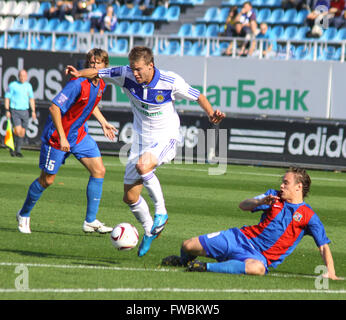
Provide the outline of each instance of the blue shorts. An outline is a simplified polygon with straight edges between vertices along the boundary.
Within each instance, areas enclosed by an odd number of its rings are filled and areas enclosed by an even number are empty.
[[[44,170],[47,174],[56,174],[62,164],[64,164],[66,159],[72,154],[78,159],[85,158],[92,158],[101,157],[101,154],[97,144],[91,136],[87,134],[80,142],[71,148],[70,152],[65,152],[58,149],[53,148],[48,144],[42,143],[41,148],[39,165],[40,169]]]
[[[219,262],[225,261],[233,259],[235,260],[244,261],[247,259],[253,259],[261,261],[267,270],[267,262],[265,257],[259,252],[255,249],[243,233],[237,228],[233,228],[227,230],[208,234],[199,236],[199,240],[202,246],[206,252],[208,257],[216,259]]]

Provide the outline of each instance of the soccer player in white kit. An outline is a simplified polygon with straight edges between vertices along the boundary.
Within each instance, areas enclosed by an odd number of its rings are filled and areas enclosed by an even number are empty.
[[[134,116],[133,125],[134,137],[124,176],[124,195],[123,199],[144,229],[144,235],[138,251],[138,256],[144,256],[149,250],[152,242],[163,230],[168,220],[168,216],[160,183],[155,173],[156,168],[162,164],[170,161],[175,157],[177,144],[180,136],[179,132],[180,122],[175,106],[175,99],[185,99],[196,101],[206,113],[212,123],[217,124],[225,117],[224,113],[218,110],[214,110],[205,96],[197,90],[188,85],[183,78],[174,73],[160,70],[155,67],[153,54],[151,48],[140,46],[132,48],[129,54],[129,66],[113,67],[99,70],[93,69],[86,69],[78,71],[72,66],[67,66],[66,72],[74,76],[92,78],[96,76],[123,88],[130,100]],[[146,188],[154,204],[155,210],[154,221],[150,213],[148,205],[141,195],[143,186]]]

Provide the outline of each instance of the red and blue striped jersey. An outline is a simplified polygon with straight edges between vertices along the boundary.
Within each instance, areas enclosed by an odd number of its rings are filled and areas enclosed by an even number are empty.
[[[309,205],[304,202],[299,204],[293,204],[278,199],[273,205],[263,205],[256,207],[253,211],[264,211],[258,225],[250,226],[243,226],[240,230],[247,238],[256,250],[258,250],[267,260],[268,266],[275,267],[281,263],[290,254],[291,254],[303,237],[305,235],[311,235],[318,247],[330,242],[326,235],[324,227],[318,216]],[[265,197],[270,194],[274,195],[278,195],[279,191],[270,189],[264,194],[255,198]]]
[[[66,85],[51,102],[61,109],[62,123],[67,139],[71,147],[79,143],[85,136],[88,130],[86,121],[89,119],[94,109],[98,104],[101,99],[106,87],[105,83],[101,78],[97,86],[94,85],[91,80],[84,78],[72,78]],[[60,150],[60,138],[50,115],[49,114],[41,139],[44,143],[48,143],[53,147]]]

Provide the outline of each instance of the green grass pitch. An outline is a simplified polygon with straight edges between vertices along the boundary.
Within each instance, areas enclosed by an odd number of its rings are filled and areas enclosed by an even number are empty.
[[[183,240],[202,234],[229,228],[258,223],[260,215],[242,212],[238,207],[240,201],[279,186],[284,169],[229,165],[224,175],[208,175],[209,165],[195,164],[169,164],[158,169],[157,174],[161,182],[169,215],[169,221],[160,238],[154,241],[148,254],[141,258],[137,258],[137,249],[125,252],[115,250],[112,246],[108,235],[84,234],[82,230],[86,207],[86,189],[88,173],[78,161],[70,157],[60,171],[53,186],[46,191],[32,212],[31,223],[32,235],[18,233],[15,216],[25,200],[28,187],[39,174],[38,163],[39,152],[24,150],[24,158],[11,158],[7,149],[0,149],[0,299],[71,299],[162,300],[270,299],[346,299],[346,280],[326,282],[327,289],[318,289],[318,284],[323,284],[314,269],[323,263],[312,237],[305,237],[292,255],[276,269],[270,269],[269,274],[263,277],[207,273],[189,273],[181,268],[162,268],[159,263],[164,256],[178,253]],[[346,278],[346,221],[345,204],[346,174],[311,170],[312,186],[307,202],[313,207],[324,224],[329,238],[337,275]],[[104,156],[104,162],[107,169],[98,219],[113,226],[121,222],[129,222],[135,225],[142,237],[143,230],[122,200],[124,167],[116,156]],[[27,290],[18,290],[18,284],[24,286],[24,270],[27,276]],[[144,196],[151,205],[148,195],[145,191]]]

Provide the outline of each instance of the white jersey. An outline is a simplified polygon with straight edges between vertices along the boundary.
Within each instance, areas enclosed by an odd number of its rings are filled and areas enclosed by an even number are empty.
[[[130,67],[126,66],[101,69],[97,74],[106,81],[113,83],[123,88],[126,94],[129,98],[134,116],[133,125],[133,129],[138,135],[138,144],[147,145],[160,140],[170,138],[179,140],[179,133],[180,121],[175,108],[175,99],[185,99],[197,101],[200,95],[200,91],[189,86],[182,77],[172,72],[167,72],[154,68],[155,72],[152,81],[148,84],[139,84],[136,80]]]

